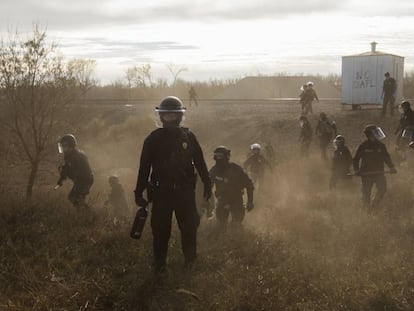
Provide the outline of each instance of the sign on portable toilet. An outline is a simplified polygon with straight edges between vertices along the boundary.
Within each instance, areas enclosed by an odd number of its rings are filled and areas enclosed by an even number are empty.
[[[381,52],[376,50],[377,42],[371,42],[371,51],[359,54],[351,55],[342,57],[342,104],[347,105],[352,105],[354,108],[363,105],[382,105],[383,101],[382,93],[383,89],[383,83],[385,79],[384,75],[387,71],[396,80],[397,84],[396,103],[403,97],[404,58],[404,57],[389,53]]]

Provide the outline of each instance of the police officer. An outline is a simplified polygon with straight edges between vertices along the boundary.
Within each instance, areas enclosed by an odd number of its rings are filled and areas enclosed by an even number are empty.
[[[394,78],[390,77],[390,73],[386,71],[385,75],[385,79],[383,83],[383,90],[382,94],[383,100],[383,106],[382,115],[385,116],[386,114],[388,104],[390,107],[390,115],[393,116],[394,112],[394,105],[396,97],[397,85],[396,81]]]
[[[210,170],[210,174],[212,185],[215,186],[216,206],[216,216],[220,225],[225,226],[231,213],[232,218],[232,222],[240,224],[243,220],[245,215],[245,208],[243,202],[243,192],[246,188],[247,196],[247,202],[246,207],[247,211],[251,211],[254,207],[253,200],[253,191],[254,189],[252,181],[240,166],[234,163],[230,162],[230,150],[224,146],[219,146],[214,151],[214,159],[216,163]]]
[[[299,119],[300,129],[300,134],[299,141],[301,145],[300,151],[302,156],[307,158],[308,156],[309,158],[309,149],[312,139],[312,128],[309,121],[307,117],[302,115]]]
[[[122,186],[119,181],[119,178],[114,175],[108,178],[108,182],[110,187],[111,187],[111,191],[107,199],[104,204],[105,208],[106,206],[111,205],[113,209],[113,213],[116,218],[122,219],[129,215],[129,211],[128,204],[126,199],[124,190]]]
[[[306,115],[310,112],[311,113],[313,113],[312,103],[315,98],[319,104],[319,99],[315,90],[313,87],[314,83],[310,81],[306,83],[306,88],[304,88],[303,92],[300,97],[301,98],[302,106],[302,114],[303,112],[305,116]]]
[[[93,183],[93,175],[87,157],[82,151],[77,148],[77,144],[75,136],[71,134],[66,134],[61,137],[58,143],[59,152],[64,154],[64,164],[59,167],[60,177],[55,188],[56,189],[62,185],[64,180],[68,178],[73,181],[73,186],[68,197],[69,201],[76,207],[87,207],[85,199]]]
[[[411,108],[410,102],[403,100],[400,104],[402,111],[400,118],[399,124],[395,132],[397,136],[396,144],[399,149],[403,149],[405,143],[406,143],[407,139],[410,147],[414,147],[414,112]]]
[[[337,129],[335,121],[330,120],[324,112],[320,112],[320,118],[317,126],[315,130],[315,134],[319,135],[320,144],[321,156],[323,160],[327,160],[327,149],[330,144],[332,140],[337,134]]]
[[[135,193],[136,204],[142,208],[146,208],[147,200],[143,198],[143,192],[149,186],[153,189],[151,223],[153,236],[154,272],[161,272],[165,270],[168,245],[171,231],[172,215],[174,211],[181,234],[182,249],[184,254],[186,267],[191,267],[196,258],[197,231],[200,221],[195,202],[195,188],[196,176],[194,168],[196,168],[204,185],[204,197],[207,201],[211,195],[211,184],[202,150],[194,134],[187,128],[181,126],[185,109],[181,100],[173,96],[168,96],[161,101],[159,107],[155,108],[163,127],[155,130],[145,139],[141,154],[140,165]]]
[[[272,170],[272,165],[266,160],[261,153],[261,145],[257,143],[253,143],[250,147],[252,153],[243,164],[244,169],[249,172],[249,174],[252,179],[256,189],[262,184],[264,176],[265,170],[267,168]]]
[[[348,148],[345,144],[345,138],[341,135],[337,135],[333,141],[334,147],[334,153],[332,161],[332,172],[330,182],[330,189],[336,188],[337,180],[346,180],[350,178],[350,168],[353,161],[351,153]]]
[[[362,195],[363,205],[371,211],[376,207],[383,197],[387,189],[386,179],[384,173],[384,162],[389,167],[391,173],[396,173],[396,170],[385,145],[380,140],[384,139],[385,135],[381,129],[375,125],[367,125],[364,130],[367,140],[360,144],[353,160],[353,165],[356,176],[361,176],[362,188]],[[375,196],[371,203],[371,193],[374,184],[376,185],[377,191]]]

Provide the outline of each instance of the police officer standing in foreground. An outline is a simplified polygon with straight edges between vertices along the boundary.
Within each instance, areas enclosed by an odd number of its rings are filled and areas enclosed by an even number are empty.
[[[367,125],[364,130],[367,140],[362,143],[358,148],[355,156],[353,160],[353,165],[356,176],[361,176],[362,188],[362,198],[364,207],[371,211],[377,206],[385,194],[387,189],[386,178],[384,174],[384,162],[390,169],[390,173],[396,173],[396,170],[385,145],[380,140],[384,139],[385,135],[380,127],[373,125]],[[377,191],[375,196],[371,203],[371,193],[374,184],[376,185]]]
[[[219,223],[222,227],[226,226],[230,213],[232,217],[232,222],[240,224],[243,220],[245,215],[245,208],[243,202],[243,192],[246,188],[247,196],[247,202],[246,207],[247,211],[251,211],[254,207],[253,200],[253,191],[254,189],[252,181],[240,166],[234,163],[230,162],[230,150],[224,146],[219,146],[214,151],[214,159],[217,163],[211,168],[210,173],[211,181],[216,190],[215,195],[217,199],[216,204],[216,216]]]
[[[75,136],[71,134],[66,134],[60,138],[58,144],[59,152],[64,154],[64,165],[59,167],[60,177],[55,188],[56,189],[62,186],[64,180],[68,178],[73,181],[73,187],[70,192],[68,198],[73,205],[78,208],[87,206],[85,199],[94,181],[92,172],[87,157],[82,151],[77,148],[77,144]]]
[[[197,170],[204,185],[204,197],[207,201],[211,195],[211,184],[202,150],[194,134],[187,128],[181,127],[185,108],[179,98],[172,96],[168,96],[161,101],[159,107],[155,108],[163,127],[155,130],[145,139],[141,154],[139,171],[135,193],[136,204],[142,208],[146,208],[148,203],[143,197],[143,193],[149,184],[153,191],[152,197],[153,202],[151,218],[151,224],[153,236],[154,272],[161,272],[165,270],[168,246],[171,230],[173,212],[174,212],[181,232],[182,248],[184,254],[186,267],[190,268],[197,257],[197,232],[200,221],[195,202],[195,190],[196,176],[194,166]]]

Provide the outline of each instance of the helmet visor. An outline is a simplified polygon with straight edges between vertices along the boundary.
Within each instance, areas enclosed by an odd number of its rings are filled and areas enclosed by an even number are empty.
[[[412,135],[413,137],[413,132],[414,132],[412,128],[408,128],[404,129],[404,130],[401,135],[402,138],[411,139]]]
[[[381,141],[379,140],[383,140],[386,136],[382,129],[380,127],[376,127],[376,128],[372,130],[372,134],[375,139]]]
[[[61,154],[65,153],[64,152],[64,150],[62,145],[59,141],[57,144],[58,149],[58,153]]]

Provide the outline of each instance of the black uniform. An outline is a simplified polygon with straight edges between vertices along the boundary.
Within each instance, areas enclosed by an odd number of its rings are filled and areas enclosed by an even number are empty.
[[[299,139],[301,144],[301,155],[305,157],[308,157],[309,155],[309,149],[312,139],[312,130],[311,126],[309,122],[304,122],[303,126],[301,128],[300,135]]]
[[[331,189],[336,187],[336,184],[339,179],[350,179],[350,168],[353,162],[352,156],[350,150],[345,146],[341,146],[334,151],[334,155],[332,161],[332,173],[330,181],[330,187]]]
[[[409,128],[413,130],[413,135],[414,133],[414,111],[410,109],[405,111],[401,114],[399,124],[395,132],[396,135],[397,133],[397,141],[396,139],[397,146],[401,147],[404,143],[402,138],[402,134],[405,129]],[[414,141],[414,137],[410,137],[410,141]]]
[[[74,206],[79,207],[85,204],[85,199],[93,183],[93,176],[88,160],[86,156],[81,150],[75,148],[65,153],[64,158],[64,165],[59,168],[60,172],[60,177],[57,183],[58,185],[62,185],[62,182],[67,178],[71,179],[74,183],[73,187],[70,192],[68,198]]]
[[[371,194],[373,185],[376,184],[377,192],[371,205],[376,206],[380,201],[386,192],[387,188],[386,179],[384,173],[384,162],[390,169],[394,169],[394,165],[388,152],[385,145],[379,141],[375,141],[365,140],[358,148],[355,156],[353,160],[353,165],[355,172],[359,172],[361,176],[362,186],[362,194],[364,206],[370,206],[371,200]]]
[[[141,155],[139,171],[135,194],[140,196],[147,187],[149,178],[153,193],[153,203],[151,219],[153,238],[154,261],[155,269],[160,269],[165,266],[169,240],[171,231],[172,215],[174,211],[181,233],[182,247],[186,262],[191,263],[196,257],[196,247],[197,231],[200,220],[196,207],[195,198],[195,186],[196,178],[194,166],[197,170],[203,183],[210,185],[208,171],[201,148],[194,134],[188,128],[174,127],[156,129],[145,139]]]
[[[325,119],[320,119],[316,128],[315,131],[316,134],[319,135],[320,145],[321,155],[322,159],[327,159],[327,149],[330,144],[331,143],[334,136],[336,136],[337,132],[336,124],[332,121],[327,118],[323,118]]]
[[[394,112],[395,94],[395,93],[397,89],[397,84],[395,79],[391,77],[389,78],[384,80],[383,85],[383,110],[382,112],[384,116],[386,113],[388,103],[390,107],[390,113],[392,116]]]
[[[260,185],[264,177],[265,167],[267,166],[268,169],[272,169],[270,163],[260,154],[252,154],[244,163],[243,165],[244,169],[248,171],[255,184],[257,183]]]
[[[306,116],[309,112],[312,113],[313,113],[312,103],[314,99],[319,100],[315,90],[313,88],[307,87],[302,93],[300,97],[300,101],[302,104],[302,111]]]
[[[211,182],[214,187],[215,184],[215,195],[217,199],[216,214],[218,221],[222,224],[226,224],[229,216],[231,212],[232,222],[241,223],[243,220],[245,215],[245,211],[243,203],[243,192],[246,188],[248,198],[252,203],[254,186],[250,178],[240,166],[231,162],[222,168],[218,168],[217,165],[213,166],[210,171]]]

